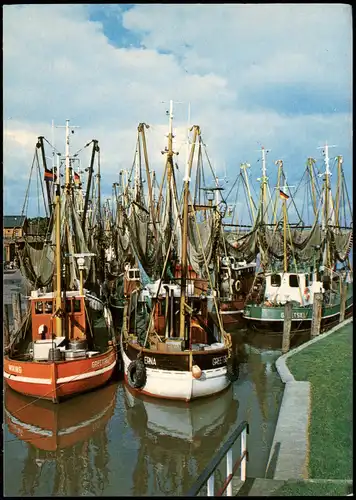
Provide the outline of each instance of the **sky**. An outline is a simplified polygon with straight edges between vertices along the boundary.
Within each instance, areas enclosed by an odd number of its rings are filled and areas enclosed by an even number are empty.
[[[51,124],[64,125],[66,120],[79,127],[71,137],[71,151],[77,151],[92,139],[99,140],[103,198],[112,196],[112,183],[118,181],[119,170],[132,168],[139,122],[151,125],[146,133],[151,168],[160,174],[165,166],[161,151],[167,144],[168,122],[166,112],[169,100],[174,100],[174,147],[180,154],[177,173],[183,179],[189,107],[191,125],[198,124],[213,167],[227,193],[240,171],[240,163],[248,161],[250,182],[257,187],[261,171],[261,145],[268,149],[267,169],[271,184],[275,184],[277,169],[275,161],[282,158],[289,185],[298,185],[308,157],[314,157],[321,173],[323,169],[321,147],[326,142],[337,147],[330,149],[331,166],[336,155],[342,155],[350,196],[352,183],[352,13],[349,4],[111,4],[4,5],[3,14],[4,214],[20,214],[23,207],[37,137],[43,135],[63,153],[64,149],[64,130],[55,128],[54,136]],[[39,216],[39,188],[34,176],[30,190],[31,201],[27,215]],[[88,164],[90,151],[87,147],[81,165]],[[238,202],[241,210],[246,210],[246,203],[241,198]],[[47,152],[51,165],[51,148]]]

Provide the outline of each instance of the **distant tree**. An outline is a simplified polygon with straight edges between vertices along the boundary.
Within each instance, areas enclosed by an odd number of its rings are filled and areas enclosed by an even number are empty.
[[[37,217],[33,218],[29,218],[28,221],[28,234],[37,235],[45,235],[47,231],[49,223],[49,218],[45,217]]]

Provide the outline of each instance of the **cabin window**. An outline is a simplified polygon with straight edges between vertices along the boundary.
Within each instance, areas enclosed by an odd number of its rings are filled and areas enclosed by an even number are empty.
[[[67,313],[71,313],[71,305],[72,301],[70,300],[66,300],[66,311]]]
[[[276,287],[280,287],[281,285],[281,276],[278,274],[273,274],[275,275],[271,275],[271,286]]]
[[[134,277],[137,279],[140,279],[140,271],[138,270],[137,269],[134,273]]]
[[[81,301],[79,300],[74,300],[74,312],[81,312]]]
[[[52,314],[53,310],[53,302],[51,301],[49,302],[45,302],[45,313],[48,314]]]
[[[305,275],[305,287],[308,287],[309,285],[309,279],[308,275]]]
[[[289,286],[293,288],[298,288],[299,286],[299,279],[298,275],[293,274],[289,276]]]
[[[36,302],[35,307],[35,313],[38,314],[43,314],[43,303],[41,302]]]
[[[309,280],[311,284],[313,281],[313,274],[312,271],[309,275]]]

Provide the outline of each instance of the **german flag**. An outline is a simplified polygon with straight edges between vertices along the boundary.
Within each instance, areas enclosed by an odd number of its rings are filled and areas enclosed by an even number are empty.
[[[82,181],[80,181],[80,177],[78,173],[74,172],[74,181],[77,185],[78,184]]]
[[[289,199],[289,196],[281,190],[279,191],[280,195],[280,198],[285,200]]]
[[[49,169],[45,168],[44,176],[44,180],[47,181],[52,182],[56,180],[56,176],[52,169]]]

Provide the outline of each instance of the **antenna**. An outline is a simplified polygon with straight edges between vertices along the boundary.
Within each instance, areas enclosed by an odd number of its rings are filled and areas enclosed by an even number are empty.
[[[66,130],[66,150],[65,157],[66,177],[66,185],[69,186],[70,182],[69,176],[70,158],[70,152],[69,131],[69,124],[70,120],[68,118],[66,121],[66,125],[64,126],[56,126],[56,128],[65,128]],[[70,126],[72,133],[74,133],[74,129],[77,128],[81,128],[78,126]]]
[[[265,146],[261,146],[261,150],[257,150],[257,151],[262,153],[262,176],[261,178],[257,178],[258,181],[267,181],[268,179],[267,175],[266,174],[266,154],[270,152],[272,150],[267,150],[263,147]]]
[[[335,145],[329,145],[328,146],[327,141],[325,141],[325,146],[319,147],[316,149],[322,149],[323,151],[324,160],[325,166],[326,169],[324,173],[318,175],[320,176],[320,177],[324,175],[332,175],[329,169],[329,153],[328,148],[335,147],[337,146]]]

